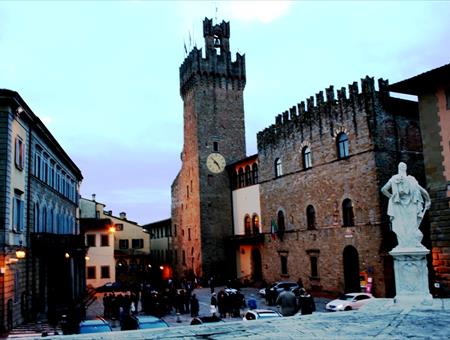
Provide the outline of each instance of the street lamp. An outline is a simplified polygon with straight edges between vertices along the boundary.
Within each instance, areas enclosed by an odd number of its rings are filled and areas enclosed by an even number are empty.
[[[24,259],[26,257],[26,253],[25,250],[22,245],[22,241],[19,241],[19,246],[16,250],[15,255],[16,253],[16,258],[19,259]]]
[[[65,255],[66,260],[67,259],[70,258],[70,254],[66,252]]]

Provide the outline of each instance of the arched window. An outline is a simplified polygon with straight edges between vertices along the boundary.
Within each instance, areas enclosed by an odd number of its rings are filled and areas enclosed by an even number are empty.
[[[255,214],[252,218],[252,228],[253,234],[258,234],[260,233],[259,224],[259,216]]]
[[[248,164],[245,168],[245,185],[247,186],[252,185],[252,181],[251,170],[249,165]]]
[[[275,161],[275,177],[279,177],[282,176],[283,172],[282,171],[282,163],[280,158],[277,158]]]
[[[244,223],[245,233],[247,235],[251,234],[251,221],[250,216],[246,215],[244,219]]]
[[[305,146],[302,150],[302,155],[303,169],[308,169],[312,167],[311,151],[309,147],[307,146]]]
[[[238,187],[240,188],[244,187],[245,180],[244,177],[244,172],[243,168],[240,168],[238,172]]]
[[[307,228],[308,230],[312,230],[316,229],[315,212],[315,210],[313,206],[311,205],[309,205],[306,210],[307,220]]]
[[[253,184],[257,184],[258,182],[258,167],[257,163],[254,163],[252,166],[252,170]]]
[[[278,211],[277,217],[278,233],[284,233],[285,229],[285,219],[284,212],[280,210],[281,211]]]
[[[39,204],[37,203],[35,203],[34,210],[34,228],[35,232],[39,233],[40,231],[40,215]]]
[[[350,199],[345,199],[342,204],[343,218],[343,226],[345,227],[354,226],[354,216],[352,202]]]
[[[47,227],[47,211],[45,207],[45,205],[42,209],[42,213],[41,224],[42,224],[41,231],[44,232],[48,232]]]
[[[53,233],[54,232],[55,232],[53,228],[54,228],[53,211],[53,209],[51,208],[49,208],[48,219],[48,228],[49,232]]]
[[[347,134],[343,133],[340,133],[337,137],[336,142],[337,140],[337,146],[338,158],[340,159],[345,158],[349,156],[349,142]]]

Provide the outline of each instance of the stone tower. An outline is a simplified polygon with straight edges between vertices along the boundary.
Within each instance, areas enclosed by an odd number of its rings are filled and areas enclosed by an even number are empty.
[[[204,18],[203,33],[205,41],[205,56],[202,49],[193,48],[180,67],[180,92],[184,105],[184,144],[182,154],[182,167],[172,186],[172,227],[174,234],[175,275],[186,276],[193,274],[206,277],[213,275],[219,278],[227,276],[232,269],[233,261],[227,261],[228,256],[224,240],[233,233],[231,196],[229,178],[225,166],[245,157],[245,135],[243,93],[246,81],[245,68],[245,56],[236,53],[236,60],[232,61],[229,42],[230,36],[230,28],[229,21],[214,25],[211,19]]]

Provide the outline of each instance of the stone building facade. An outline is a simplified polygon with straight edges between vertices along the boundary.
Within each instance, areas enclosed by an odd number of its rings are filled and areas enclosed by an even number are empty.
[[[82,179],[81,172],[40,120],[34,114],[17,92],[6,90],[0,90],[1,147],[3,156],[1,157],[0,214],[0,223],[2,251],[0,258],[1,275],[0,328],[6,330],[25,321],[32,320],[41,315],[55,322],[58,313],[80,304],[85,290],[84,260],[85,250],[77,219],[79,185]],[[25,251],[23,259],[18,258],[17,249]]]
[[[432,200],[429,216],[431,230],[432,270],[437,287],[433,287],[436,295],[450,296],[450,63],[443,66],[391,85],[390,89],[395,92],[417,95],[419,102],[420,124],[422,134],[424,158],[427,188]]]
[[[179,254],[175,272],[180,275],[213,276],[223,277],[231,272],[231,268],[226,260],[227,256],[224,240],[233,234],[230,180],[224,166],[245,157],[245,137],[243,95],[246,79],[244,55],[236,54],[236,60],[232,61],[229,42],[230,36],[230,25],[225,22],[213,25],[212,20],[205,19],[203,23],[203,33],[205,41],[205,58],[202,50],[195,47],[186,58],[180,68],[180,91],[184,106],[184,142],[182,154],[182,167],[172,185],[172,209],[171,213],[173,228],[177,235],[174,239],[174,248]]]
[[[275,124],[258,133],[259,183],[260,189],[262,230],[266,235],[262,252],[263,276],[266,281],[288,280],[295,281],[301,279],[307,289],[329,292],[360,291],[360,275],[370,277],[372,291],[377,296],[392,296],[394,292],[391,260],[387,253],[396,243],[395,237],[389,229],[389,224],[385,213],[387,200],[380,195],[380,188],[397,170],[398,161],[405,161],[409,167],[409,173],[415,176],[423,183],[423,165],[417,107],[416,103],[390,97],[387,88],[387,82],[379,79],[379,91],[376,92],[373,78],[362,79],[360,92],[356,82],[350,85],[348,98],[345,88],[338,90],[336,99],[333,87],[326,89],[326,96],[321,92],[296,106],[276,117]]]

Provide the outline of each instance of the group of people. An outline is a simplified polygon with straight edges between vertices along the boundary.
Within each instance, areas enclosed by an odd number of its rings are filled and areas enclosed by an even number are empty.
[[[298,296],[287,287],[279,294],[276,300],[276,304],[280,306],[282,316],[291,316],[295,314],[300,311],[302,315],[311,314],[316,310],[315,305],[314,298],[303,288],[299,288],[298,292]]]
[[[239,290],[235,289],[227,288],[229,289],[221,289],[217,294],[213,292],[211,296],[211,314],[215,315],[217,311],[220,317],[220,318],[231,317],[239,317],[241,308],[244,308],[246,305],[244,296]]]
[[[137,312],[137,308],[139,300],[139,293],[131,292],[124,295],[120,293],[116,295],[113,291],[112,293],[107,293],[103,296],[104,318],[119,319],[121,316],[121,314],[133,314]]]

